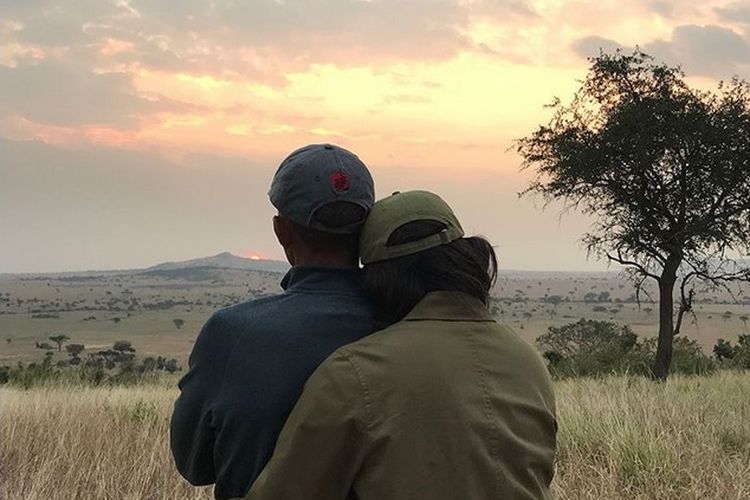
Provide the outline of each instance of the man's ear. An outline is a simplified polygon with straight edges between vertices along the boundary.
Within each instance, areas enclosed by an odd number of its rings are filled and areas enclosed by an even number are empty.
[[[273,223],[274,231],[278,241],[283,248],[287,259],[291,266],[296,266],[295,235],[291,221],[279,215],[273,217]]]
[[[285,249],[292,246],[294,240],[292,228],[289,220],[278,215],[273,217],[273,228],[278,241]]]

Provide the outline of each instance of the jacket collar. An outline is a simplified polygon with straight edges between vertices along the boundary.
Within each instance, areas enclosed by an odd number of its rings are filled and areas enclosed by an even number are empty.
[[[283,278],[281,282],[281,286],[284,290],[291,291],[316,291],[335,292],[362,293],[362,270],[357,268],[337,268],[315,267],[292,267]]]
[[[436,320],[449,321],[478,321],[485,322],[494,321],[485,304],[480,300],[463,292],[449,291],[435,291],[427,294],[404,319],[404,321]]]

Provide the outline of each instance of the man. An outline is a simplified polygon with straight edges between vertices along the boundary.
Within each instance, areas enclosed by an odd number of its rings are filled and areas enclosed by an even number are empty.
[[[368,168],[352,153],[335,145],[308,145],[293,152],[281,164],[272,181],[269,196],[278,213],[273,220],[274,230],[292,268],[280,283],[285,292],[274,296],[253,300],[218,311],[206,323],[198,336],[189,360],[189,371],[179,383],[181,394],[176,402],[171,423],[171,446],[176,465],[181,474],[195,486],[215,483],[214,496],[220,500],[244,495],[270,458],[279,433],[310,374],[331,353],[339,347],[359,339],[375,330],[374,310],[363,292],[361,271],[358,267],[358,233],[374,200],[374,186]]]

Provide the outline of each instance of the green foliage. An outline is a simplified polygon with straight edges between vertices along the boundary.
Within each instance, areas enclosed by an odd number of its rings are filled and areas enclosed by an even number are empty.
[[[30,389],[36,387],[85,386],[131,386],[157,382],[166,370],[156,370],[144,371],[139,369],[138,365],[123,366],[118,369],[108,370],[104,368],[90,366],[79,358],[73,358],[78,360],[80,364],[74,365],[64,361],[59,366],[55,366],[51,363],[33,363],[25,364],[19,363],[14,366],[0,366],[0,385],[7,385],[24,389]]]
[[[547,296],[541,299],[541,302],[551,304],[556,307],[557,306],[564,300],[562,296],[560,295],[550,295],[552,296]]]
[[[637,343],[637,337],[629,327],[616,325],[610,322],[581,319],[577,322],[559,327],[550,327],[548,331],[537,339],[537,343],[549,362],[550,371],[556,377],[579,376],[589,376],[632,371],[634,362],[630,359],[635,353],[634,348]],[[643,371],[639,368],[638,373]]]
[[[58,351],[62,351],[62,345],[70,339],[67,335],[61,334],[57,334],[59,335],[54,335],[49,337],[49,339],[56,343],[58,347]]]
[[[35,387],[81,385],[88,386],[115,385],[135,385],[157,382],[164,373],[174,373],[182,369],[175,358],[170,359],[160,356],[156,358],[146,356],[140,364],[136,363],[133,346],[128,341],[118,341],[115,345],[119,350],[112,349],[89,354],[84,361],[79,355],[85,350],[83,344],[70,344],[65,347],[71,357],[68,361],[60,360],[54,364],[50,352],[46,353],[42,363],[17,364],[13,366],[0,366],[0,385],[6,384],[25,389]]]
[[[139,399],[131,406],[126,407],[122,413],[122,415],[125,419],[137,424],[148,424],[153,423],[161,419],[162,417],[158,407],[152,402],[147,402]]]
[[[68,354],[72,357],[77,357],[85,350],[85,346],[82,344],[69,344],[65,347]]]
[[[623,326],[610,322],[581,319],[577,322],[559,327],[550,327],[548,331],[537,339],[537,343],[548,361],[551,374],[558,379],[574,376],[601,376],[611,374],[624,374],[651,375],[650,367],[656,352],[656,338],[641,340],[633,333],[629,326]],[[681,337],[674,339],[672,364],[673,372],[684,374],[708,374],[716,368],[712,359],[705,355],[696,341]]]
[[[716,343],[713,348],[713,352],[715,357],[720,361],[726,360],[730,360],[734,357],[735,353],[734,348],[731,343],[727,341],[720,337]]]
[[[718,340],[713,349],[714,354],[723,367],[746,370],[750,370],[750,335],[746,334],[740,334],[736,346],[730,342],[723,339]]]
[[[548,331],[537,339],[538,344],[544,351],[555,351],[564,357],[568,357],[579,354],[588,354],[601,351],[610,347],[620,351],[629,349],[636,342],[636,336],[628,326],[620,326],[610,322],[582,319],[577,322],[559,327],[550,327]]]
[[[550,106],[556,111],[550,121],[516,144],[525,168],[534,168],[536,176],[525,192],[538,194],[549,200],[562,200],[566,206],[593,216],[592,230],[582,238],[589,252],[627,267],[639,289],[647,278],[659,283],[660,303],[669,305],[660,310],[659,346],[653,369],[655,377],[665,379],[670,369],[670,344],[675,335],[673,296],[677,282],[682,292],[678,315],[691,311],[694,282],[699,281],[709,284],[750,281],[750,268],[731,262],[731,254],[743,254],[750,243],[750,122],[750,83],[737,79],[721,84],[715,93],[691,88],[680,68],[655,63],[652,57],[636,49],[631,55],[619,51],[591,58],[589,71],[579,90],[567,106],[558,99]],[[583,299],[603,302],[591,292]]]
[[[129,352],[135,352],[135,350],[132,346],[131,342],[126,340],[117,340],[113,345],[112,350],[122,353]]]
[[[715,362],[709,356],[705,354],[701,346],[695,340],[680,336],[673,339],[673,349],[671,365],[671,372],[688,375],[704,375],[714,372],[717,366]],[[656,338],[649,338],[642,343],[647,355],[650,357],[656,356]]]

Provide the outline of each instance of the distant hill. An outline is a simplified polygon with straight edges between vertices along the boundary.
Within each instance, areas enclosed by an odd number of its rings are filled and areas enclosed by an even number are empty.
[[[290,267],[288,263],[274,260],[253,259],[236,256],[229,252],[223,252],[214,256],[199,258],[183,261],[162,263],[145,269],[144,272],[163,271],[170,271],[183,269],[200,268],[214,268],[233,269],[250,270],[282,273],[287,271]]]

